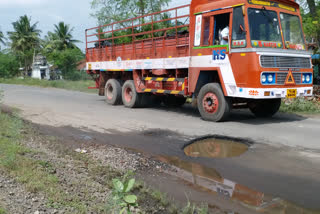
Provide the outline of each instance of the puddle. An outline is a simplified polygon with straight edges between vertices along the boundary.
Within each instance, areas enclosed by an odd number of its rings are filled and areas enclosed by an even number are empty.
[[[187,156],[194,157],[218,158],[226,158],[237,157],[243,154],[248,151],[249,147],[249,143],[246,143],[242,140],[236,141],[236,139],[230,139],[215,137],[208,137],[198,140],[194,141],[190,144],[188,145],[184,148],[184,152]]]
[[[224,198],[239,202],[246,207],[260,213],[267,214],[319,214],[319,212],[306,209],[287,201],[264,193],[227,179],[221,176],[219,172],[213,168],[209,168],[199,164],[183,160],[177,157],[159,156],[156,158],[161,161],[169,164],[175,166],[175,172],[166,172],[191,184],[196,188],[200,188],[201,190],[205,190],[213,194],[217,194]]]

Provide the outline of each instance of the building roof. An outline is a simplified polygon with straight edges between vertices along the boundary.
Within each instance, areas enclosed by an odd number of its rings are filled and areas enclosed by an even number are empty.
[[[86,68],[86,59],[84,59],[80,61],[77,63],[77,70],[85,70]]]

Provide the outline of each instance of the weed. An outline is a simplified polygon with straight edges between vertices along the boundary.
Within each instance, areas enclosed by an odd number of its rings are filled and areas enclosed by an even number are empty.
[[[0,207],[0,214],[6,214],[6,210],[4,208]]]
[[[118,179],[113,179],[113,192],[112,192],[114,204],[114,209],[116,210],[120,208],[120,214],[126,212],[130,214],[132,208],[136,208],[138,206],[137,201],[138,199],[136,195],[130,194],[130,193],[133,188],[135,183],[135,179],[132,178],[128,180],[124,182],[123,182]]]
[[[320,113],[320,104],[316,102],[307,100],[302,98],[298,98],[296,99],[283,101],[283,102],[280,109],[281,112],[300,113]]]
[[[166,207],[169,203],[168,199],[167,201],[167,196],[161,192],[157,190],[153,190],[155,191],[152,191],[151,196],[157,201],[164,207]]]
[[[189,202],[188,202],[187,206],[184,207],[181,212],[183,214],[207,214],[208,212],[208,206],[204,205],[200,206],[202,207],[197,207],[196,205],[192,204]]]

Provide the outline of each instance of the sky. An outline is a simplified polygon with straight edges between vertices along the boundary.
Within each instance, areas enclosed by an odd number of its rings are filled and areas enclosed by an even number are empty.
[[[47,34],[48,31],[53,31],[54,25],[61,21],[62,21],[74,28],[73,34],[76,39],[83,42],[77,44],[83,51],[85,48],[85,29],[97,26],[96,25],[96,20],[89,15],[94,12],[92,11],[90,5],[91,0],[0,0],[0,30],[5,33],[13,30],[12,23],[18,20],[20,16],[27,15],[31,17],[32,23],[38,22],[38,28],[42,30],[42,37]],[[173,0],[168,7],[173,7],[190,3],[190,0]]]

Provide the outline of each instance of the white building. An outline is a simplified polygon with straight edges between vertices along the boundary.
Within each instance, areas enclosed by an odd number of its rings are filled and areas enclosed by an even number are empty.
[[[31,77],[37,79],[42,79],[49,80],[50,78],[50,66],[47,62],[46,57],[45,57],[41,55],[38,55],[34,57],[34,61],[32,66],[32,70]]]

